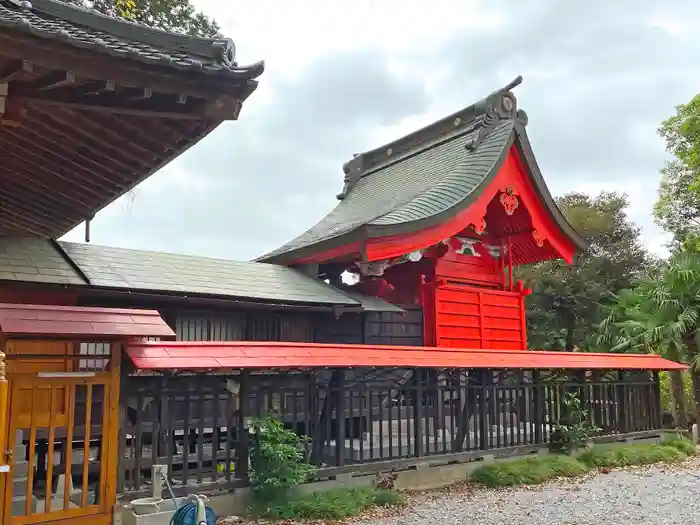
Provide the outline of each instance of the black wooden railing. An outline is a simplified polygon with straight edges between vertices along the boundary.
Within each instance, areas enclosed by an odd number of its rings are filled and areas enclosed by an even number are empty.
[[[369,462],[399,460],[473,451],[486,451],[526,445],[546,445],[550,440],[552,425],[564,415],[566,392],[576,392],[591,423],[600,428],[602,436],[661,429],[661,416],[658,378],[651,373],[571,371],[548,372],[540,371],[369,369],[361,370],[288,371],[277,375],[249,372],[228,376],[195,375],[187,377],[129,377],[122,387],[122,419],[120,427],[120,491],[127,493],[146,491],[152,464],[168,465],[170,481],[176,487],[196,483],[200,490],[245,484],[248,465],[248,426],[251,418],[272,414],[284,422],[285,426],[311,438],[308,453],[310,460],[321,467],[349,467]]]

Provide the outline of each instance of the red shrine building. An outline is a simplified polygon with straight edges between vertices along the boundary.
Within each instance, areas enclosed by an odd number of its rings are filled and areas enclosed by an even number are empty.
[[[237,119],[263,72],[263,64],[239,65],[232,40],[197,38],[155,30],[53,0],[0,0],[0,435],[0,525],[104,525],[125,514],[120,505],[152,495],[156,469],[164,473],[177,496],[245,491],[248,481],[251,418],[273,417],[309,440],[308,456],[318,481],[465,463],[489,456],[517,456],[552,446],[558,425],[566,423],[566,394],[577,394],[601,440],[658,439],[663,426],[658,372],[685,368],[658,356],[545,352],[527,348],[525,297],[531,292],[513,277],[514,267],[558,258],[572,265],[587,244],[567,223],[548,191],[526,134],[528,118],[512,93],[520,78],[472,105],[394,142],[356,156],[343,166],[344,178],[337,207],[310,230],[252,263],[90,245],[89,225],[93,215],[202,139],[224,121]],[[56,240],[85,221],[86,244]]]
[[[570,265],[587,245],[562,216],[547,188],[532,151],[526,132],[528,116],[518,108],[512,89],[521,82],[521,77],[475,104],[396,141],[357,156],[343,166],[345,177],[339,205],[313,228],[259,260],[280,264],[314,266],[308,270],[338,285],[341,272],[351,272],[363,293],[379,296],[392,303],[421,305],[424,322],[424,344],[428,346],[509,350],[527,350],[524,297],[531,292],[513,280],[513,266],[563,258]]]

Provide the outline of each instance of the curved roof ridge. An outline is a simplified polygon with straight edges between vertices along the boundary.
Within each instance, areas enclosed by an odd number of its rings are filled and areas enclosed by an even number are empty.
[[[513,81],[494,91],[484,98],[450,115],[423,127],[384,145],[356,155],[342,166],[345,174],[343,191],[337,196],[340,201],[350,193],[360,178],[372,170],[379,169],[378,165],[383,163],[388,158],[404,154],[419,147],[426,143],[440,140],[453,133],[456,129],[462,132],[472,132],[485,123],[479,117],[485,117],[489,110],[493,109],[502,98],[508,92],[515,108],[515,97],[510,91],[522,83],[522,76],[518,75]]]
[[[170,32],[121,18],[110,17],[95,10],[57,0],[30,0],[23,2],[16,0],[9,0],[10,3],[18,4],[23,8],[22,4],[26,3],[30,5],[29,9],[72,23],[108,33],[118,37],[174,51],[179,51],[212,59],[221,60],[235,66],[235,46],[232,40],[224,37],[210,38],[194,36],[183,33]]]
[[[408,226],[411,222],[423,220],[427,217],[434,217],[441,216],[464,203],[465,200],[470,200],[479,189],[489,182],[504,160],[507,149],[504,145],[512,139],[514,124],[513,120],[508,119],[503,121],[486,135],[482,143],[479,147],[479,155],[482,161],[479,166],[472,166],[471,160],[477,153],[473,150],[467,150],[464,158],[458,160],[454,168],[433,185],[416,195],[403,205],[370,221],[368,225],[373,228],[401,224]],[[462,192],[446,191],[462,186]],[[489,169],[484,169],[484,164],[490,164]],[[488,173],[484,178],[483,170]]]

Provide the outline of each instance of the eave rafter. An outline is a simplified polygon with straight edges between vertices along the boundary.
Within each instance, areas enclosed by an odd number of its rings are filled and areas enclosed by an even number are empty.
[[[0,165],[0,234],[27,234],[56,238],[91,217],[107,203],[121,195],[170,159],[196,142],[222,121],[237,118],[243,101],[256,87],[255,81],[242,79],[240,84],[223,88],[210,78],[196,83],[182,75],[168,76],[157,69],[146,74],[138,69],[121,65],[111,66],[115,59],[97,60],[94,54],[68,51],[52,42],[41,42],[41,47],[31,38],[11,38],[4,32],[0,37],[0,147],[3,153]]]

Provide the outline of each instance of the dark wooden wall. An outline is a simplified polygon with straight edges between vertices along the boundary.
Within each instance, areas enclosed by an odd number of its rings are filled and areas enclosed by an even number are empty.
[[[249,311],[235,311],[170,311],[165,317],[176,333],[178,340],[189,341],[230,341],[237,340],[314,342],[314,328],[313,317],[309,315],[291,312]]]
[[[235,308],[219,307],[199,308],[195,306],[181,308],[160,298],[152,302],[104,297],[84,298],[80,301],[80,305],[89,306],[140,308],[150,308],[158,310],[175,332],[178,340],[187,341],[234,341],[238,340],[390,345],[420,346],[424,344],[422,310],[418,305],[401,306],[406,312],[369,312],[359,313],[345,312],[338,317],[331,312],[276,310],[272,307],[266,308]]]
[[[423,346],[423,316],[420,307],[405,307],[406,313],[384,312],[368,312],[361,314],[347,313],[336,319],[330,315],[317,317],[316,322],[315,342],[327,343],[386,345]]]

